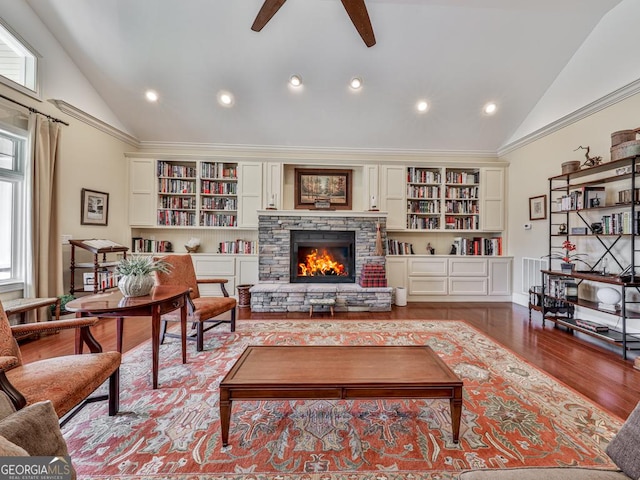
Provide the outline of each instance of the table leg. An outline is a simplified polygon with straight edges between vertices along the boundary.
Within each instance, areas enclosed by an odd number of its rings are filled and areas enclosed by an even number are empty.
[[[159,355],[159,341],[160,325],[161,317],[159,307],[155,306],[157,307],[153,307],[152,314],[152,377],[153,389],[158,389],[158,377]]]
[[[462,388],[454,388],[454,396],[450,400],[450,409],[451,413],[452,425],[453,441],[458,444],[459,440],[459,436],[461,420],[462,406]]]
[[[84,353],[83,352],[83,342],[80,329],[76,328],[75,331],[75,337],[74,352],[76,355]],[[76,313],[76,318],[82,318],[82,314],[80,313]]]
[[[183,304],[181,308],[181,336],[182,358],[182,363],[185,364],[187,363],[186,351],[187,335],[187,308],[188,300],[185,295]]]
[[[229,431],[231,412],[231,408],[232,402],[229,398],[229,390],[224,387],[220,387],[220,418],[221,426],[222,444],[225,448],[228,444]]]
[[[118,316],[116,325],[117,333],[117,351],[122,354],[123,348],[123,321],[124,321],[123,317],[119,317]]]

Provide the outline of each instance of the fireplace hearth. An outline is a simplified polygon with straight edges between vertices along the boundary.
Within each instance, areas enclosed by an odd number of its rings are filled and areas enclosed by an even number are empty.
[[[295,283],[354,283],[356,279],[355,270],[355,231],[303,231],[291,230],[291,249],[290,282]]]

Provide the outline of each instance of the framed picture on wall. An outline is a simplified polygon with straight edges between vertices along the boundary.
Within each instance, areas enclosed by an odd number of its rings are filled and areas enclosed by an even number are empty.
[[[529,200],[529,216],[530,220],[541,220],[547,218],[547,195],[540,195],[542,196],[530,197]]]
[[[81,225],[108,225],[108,209],[109,195],[108,193],[91,190],[83,188],[81,192]]]
[[[295,169],[295,209],[341,209],[350,210],[352,206],[352,170],[336,169],[332,170],[328,169]]]

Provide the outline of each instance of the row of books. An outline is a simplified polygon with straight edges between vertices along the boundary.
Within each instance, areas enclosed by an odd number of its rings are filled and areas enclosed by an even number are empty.
[[[473,214],[479,214],[479,207],[477,202],[472,200],[459,200],[455,201],[445,201],[445,213]]]
[[[457,187],[447,186],[445,189],[445,198],[458,199],[479,199],[479,191],[478,187]]]
[[[445,229],[468,230],[479,230],[479,220],[478,216],[461,217],[445,216]]]
[[[490,238],[478,237],[469,238],[463,237],[455,237],[452,245],[455,247],[455,255],[465,255],[474,256],[478,255],[493,256],[502,256],[502,237],[494,237]]]
[[[234,241],[219,242],[218,253],[229,254],[257,254],[257,242],[246,240],[238,239]]]
[[[637,235],[640,231],[640,211],[635,211],[635,222],[632,222],[632,218],[630,210],[618,213],[602,216],[602,234],[632,234],[632,223],[634,224],[633,229],[633,233]]]
[[[102,269],[98,271],[97,286],[97,291],[113,288],[117,286],[120,277],[114,270]],[[88,272],[83,274],[83,291],[92,292],[96,289],[95,277],[94,272]]]
[[[436,186],[423,186],[407,185],[407,198],[425,198],[436,199],[440,197],[440,188]]]
[[[623,204],[628,204],[632,202],[632,190],[627,188],[626,190],[622,190],[618,192],[618,203]],[[635,191],[635,195],[633,199],[634,202],[640,202],[640,189],[636,188]]]
[[[568,194],[559,198],[559,207],[560,211],[580,210],[586,208],[591,208],[601,206],[600,202],[604,203],[604,197],[605,187],[584,187],[572,191]]]
[[[407,181],[410,183],[440,183],[441,179],[441,175],[439,170],[431,170],[422,168],[410,167],[409,166],[408,171]]]
[[[233,195],[237,195],[237,183],[235,182],[211,181],[209,180],[201,180],[201,193],[206,194],[214,194]]]
[[[413,244],[406,242],[402,242],[388,238],[387,241],[387,255],[411,255],[415,254]]]
[[[237,168],[236,164],[215,163],[203,162],[201,165],[201,174],[202,178],[214,178],[237,179]]]
[[[233,211],[237,210],[237,199],[233,197],[206,197],[202,199],[201,208],[207,210],[228,210]]]
[[[165,210],[158,210],[157,219],[157,224],[161,226],[195,226],[196,222],[196,213],[189,211]]]
[[[161,196],[160,199],[160,204],[161,208],[166,209],[191,210],[195,210],[196,206],[195,197],[169,196]]]
[[[475,184],[479,183],[479,172],[466,172],[450,171],[446,171],[446,183],[461,184]]]
[[[409,201],[407,204],[407,210],[412,213],[440,213],[440,200],[420,200],[418,201]]]
[[[237,216],[235,215],[214,213],[205,212],[201,212],[200,219],[200,226],[212,226],[233,227],[237,227]]]
[[[407,216],[407,228],[414,230],[432,230],[440,228],[440,220],[439,216],[433,217],[423,217],[413,214]]]
[[[172,243],[169,241],[159,240],[159,241],[147,239],[140,237],[132,237],[132,253],[167,253],[173,251]]]
[[[190,166],[178,165],[163,161],[159,161],[157,165],[157,175],[160,177],[171,177],[192,178],[196,178],[196,167]]]
[[[159,180],[158,189],[159,193],[182,194],[195,194],[195,182],[193,181],[174,179],[161,178]]]

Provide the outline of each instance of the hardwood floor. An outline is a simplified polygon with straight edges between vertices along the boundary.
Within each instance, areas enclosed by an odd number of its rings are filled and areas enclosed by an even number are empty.
[[[568,333],[563,327],[555,328],[549,321],[543,328],[539,312],[533,312],[533,320],[529,325],[527,308],[509,303],[411,303],[406,307],[393,307],[392,312],[380,313],[359,312],[349,313],[337,313],[335,319],[353,320],[358,319],[441,319],[464,320],[530,362],[579,392],[613,414],[625,419],[640,400],[640,371],[634,369],[632,360],[623,360],[620,349],[603,343],[599,343],[585,335]],[[63,331],[58,334],[44,337],[21,344],[23,359],[26,363],[38,359],[73,353],[73,331]],[[150,338],[150,321],[125,321],[124,350],[128,350]],[[105,350],[114,349],[116,344],[114,319],[103,319],[92,331]],[[238,321],[243,322],[259,319],[309,319],[307,313],[272,314],[256,314],[244,308],[239,310]],[[314,320],[330,318],[326,314],[314,314]],[[196,346],[189,343],[188,348],[192,350]]]

